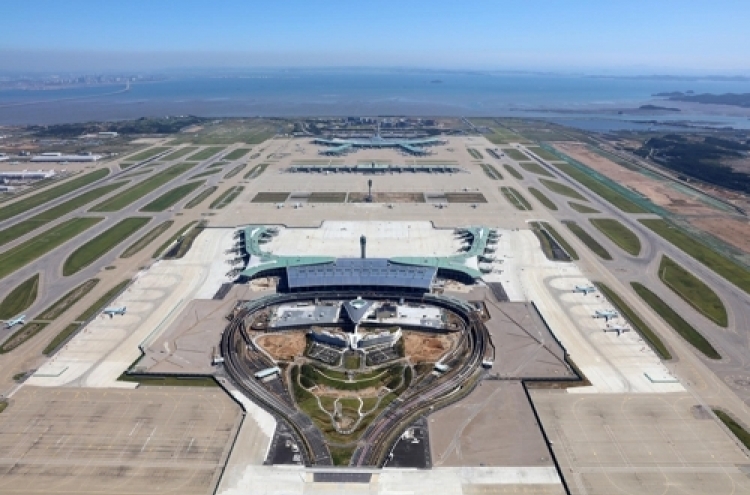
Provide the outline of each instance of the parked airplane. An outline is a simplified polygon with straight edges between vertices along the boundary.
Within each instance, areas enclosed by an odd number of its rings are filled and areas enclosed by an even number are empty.
[[[594,318],[604,318],[606,323],[608,320],[619,316],[619,312],[612,310],[596,310],[594,316]]]
[[[604,328],[604,332],[617,332],[618,337],[619,336],[623,333],[631,331],[630,330],[630,329],[622,325],[608,325],[608,326]]]
[[[13,319],[5,321],[5,329],[9,329],[15,326],[16,325],[21,325],[25,324],[25,320],[26,316],[25,315],[21,315]]]
[[[574,292],[578,293],[582,293],[585,295],[589,293],[596,292],[596,288],[592,285],[584,286],[580,285],[576,285],[573,291]]]
[[[126,312],[126,307],[124,306],[122,307],[109,307],[104,309],[103,314],[109,315],[111,319],[114,315],[124,315]]]

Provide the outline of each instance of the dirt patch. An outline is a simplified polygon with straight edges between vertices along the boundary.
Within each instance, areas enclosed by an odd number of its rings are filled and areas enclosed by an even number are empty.
[[[437,334],[433,335],[429,334],[412,332],[404,332],[404,338],[405,353],[413,363],[426,362],[437,362],[453,345],[457,337],[456,335],[451,335]]]
[[[258,338],[255,342],[269,353],[274,359],[292,361],[295,357],[303,355],[306,345],[306,338],[304,333],[300,332],[288,332],[290,333],[266,335]]]
[[[726,218],[722,218],[710,217],[708,218],[693,218],[689,219],[690,223],[700,229],[710,233],[741,250],[746,252],[750,252],[750,222]]]
[[[373,193],[372,203],[424,203],[425,201],[424,194],[417,192],[401,192],[397,193]],[[364,203],[367,195],[366,193],[357,192],[353,192],[348,194],[348,203]]]

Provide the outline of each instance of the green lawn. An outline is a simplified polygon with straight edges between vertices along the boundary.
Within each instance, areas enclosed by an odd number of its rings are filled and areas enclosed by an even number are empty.
[[[533,187],[529,187],[528,189],[531,194],[540,202],[546,207],[551,210],[558,210],[557,206],[550,200],[539,190]]]
[[[477,150],[474,148],[467,148],[468,153],[475,159],[479,160],[483,159],[483,155]]]
[[[24,325],[17,330],[0,345],[0,355],[11,351],[18,347],[36,335],[48,325],[47,323],[42,323],[32,322]]]
[[[156,147],[154,148],[150,148],[143,151],[134,155],[126,157],[126,160],[132,162],[137,162],[141,161],[146,160],[155,156],[170,149],[169,147]]]
[[[221,209],[225,207],[229,204],[244,190],[244,186],[236,186],[227,190],[223,193],[209,205],[209,209]]]
[[[224,159],[229,160],[236,160],[243,157],[244,156],[249,152],[252,150],[249,148],[239,148],[232,151],[225,156]]]
[[[539,147],[535,147],[529,146],[528,150],[534,153],[538,156],[544,160],[551,161],[560,160],[557,156],[550,152],[546,150]]]
[[[122,282],[109,290],[104,294],[94,303],[77,317],[74,321],[84,322],[98,313],[118,294],[130,283],[129,279]]]
[[[248,164],[242,164],[235,167],[228,172],[223,178],[224,179],[229,179],[235,176],[241,172],[247,165]]]
[[[750,433],[738,423],[729,415],[723,411],[718,409],[713,409],[713,411],[717,416],[725,425],[746,448],[750,449]]]
[[[511,204],[519,210],[524,211],[532,210],[532,206],[530,204],[515,188],[509,187],[501,187],[500,189],[502,193]]]
[[[210,186],[205,189],[195,196],[189,201],[185,204],[185,209],[190,209],[198,205],[203,202],[206,198],[215,192],[219,188],[216,186]]]
[[[65,260],[62,271],[64,276],[69,276],[88,266],[121,242],[148,223],[152,219],[148,217],[131,217],[122,220],[94,238],[82,245],[77,249]]]
[[[665,284],[686,302],[702,314],[722,327],[728,327],[728,318],[726,308],[716,293],[707,285],[669,257],[663,255],[659,269],[659,277]]]
[[[0,279],[20,268],[33,261],[90,228],[102,220],[102,218],[88,218],[74,218],[43,232],[19,245],[0,254]]]
[[[198,181],[181,185],[168,191],[140,209],[140,211],[147,212],[161,212],[171,207],[205,183],[204,181]]]
[[[0,319],[10,319],[17,316],[31,306],[37,298],[39,281],[39,274],[37,273],[20,284],[10,292],[0,304]]]
[[[641,250],[641,244],[637,235],[619,221],[614,219],[590,219],[590,222],[599,230],[622,249],[633,256],[638,256]]]
[[[482,163],[480,165],[487,176],[494,180],[501,180],[502,176],[493,165],[489,164]]]
[[[580,213],[589,214],[596,214],[600,213],[600,211],[585,205],[577,204],[579,203],[569,202],[570,207],[576,211]]]
[[[42,351],[44,355],[48,356],[52,354],[57,348],[77,331],[81,325],[80,323],[71,323],[58,333],[47,345]]]
[[[257,177],[263,173],[270,164],[266,163],[262,163],[254,167],[247,173],[242,178],[246,180],[249,179],[253,179]]]
[[[620,296],[606,285],[602,283],[595,283],[601,292],[613,305],[621,315],[627,319],[635,330],[646,340],[661,359],[667,360],[672,359],[671,354],[666,346],[656,333],[649,327],[633,309],[628,306]]]
[[[546,169],[539,164],[535,162],[520,162],[519,165],[525,170],[529,172],[547,177],[554,178],[555,176]]]
[[[207,159],[215,155],[225,149],[224,147],[208,147],[204,149],[185,159],[191,161],[202,161]]]
[[[541,183],[550,190],[554,192],[580,201],[584,201],[588,202],[588,199],[583,196],[575,190],[564,184],[554,181],[547,179],[540,179]]]
[[[125,184],[127,182],[119,182],[96,188],[73,198],[61,204],[44,211],[28,219],[13,225],[5,229],[0,232],[0,246],[17,239],[75,210],[80,207],[100,198]]]
[[[621,210],[628,213],[648,213],[650,212],[628,199],[619,192],[596,179],[592,174],[584,172],[576,167],[568,163],[555,163],[554,166],[591,191]]]
[[[122,258],[128,258],[139,252],[163,233],[170,228],[174,221],[168,220],[155,227],[137,241],[129,246],[120,256]]]
[[[214,175],[222,170],[221,169],[215,168],[213,169],[209,169],[205,171],[189,177],[188,181],[189,180],[201,178],[213,175]]]
[[[612,260],[610,253],[581,227],[576,222],[570,221],[564,221],[563,223],[570,229],[572,233],[578,237],[589,249],[600,257],[605,260]]]
[[[678,228],[661,219],[647,219],[639,221],[644,225],[674,245],[746,292],[750,293],[750,272],[738,264],[721,255],[699,241],[694,239]]]
[[[164,250],[168,247],[176,240],[182,236],[199,221],[192,221],[187,224],[180,230],[174,234],[168,239],[156,250],[152,256],[154,259],[161,255]]]
[[[158,173],[102,202],[94,206],[90,211],[101,212],[109,212],[118,211],[136,201],[174,179],[184,173],[191,168],[195,166],[195,163],[182,163],[170,167]]]
[[[100,281],[98,278],[92,278],[81,284],[67,293],[46,309],[34,318],[38,320],[53,320],[65,312],[95,287]]]
[[[525,154],[519,150],[514,148],[502,148],[502,152],[506,154],[510,158],[516,161],[528,161],[529,157]]]
[[[105,169],[101,169],[91,173],[69,180],[58,185],[0,208],[0,221],[6,220],[21,213],[23,213],[85,186],[103,178],[109,174],[109,170]]]
[[[638,295],[677,332],[681,336],[688,342],[710,359],[721,359],[721,355],[716,350],[700,333],[654,293],[644,286],[636,282],[631,282],[631,285]]]
[[[518,180],[523,180],[523,176],[513,167],[510,165],[505,164],[504,167],[512,176]]]
[[[549,260],[558,261],[563,261],[578,260],[579,258],[576,252],[567,242],[552,226],[545,222],[531,222],[532,230],[540,241],[541,247],[545,255]],[[569,259],[556,259],[553,249],[555,247],[561,247],[568,255]],[[548,235],[543,234],[545,230]],[[557,246],[552,245],[557,243]]]
[[[171,161],[176,160],[185,156],[193,152],[199,148],[196,147],[184,147],[173,152],[161,158],[161,160],[166,161]]]

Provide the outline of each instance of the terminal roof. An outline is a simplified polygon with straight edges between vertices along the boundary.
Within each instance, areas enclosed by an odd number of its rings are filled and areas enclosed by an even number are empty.
[[[387,287],[429,290],[437,271],[436,267],[418,266],[396,263],[384,258],[340,258],[331,263],[303,266],[293,266],[287,267],[287,276],[290,289],[295,289],[309,287],[349,287],[353,286],[370,287]]]

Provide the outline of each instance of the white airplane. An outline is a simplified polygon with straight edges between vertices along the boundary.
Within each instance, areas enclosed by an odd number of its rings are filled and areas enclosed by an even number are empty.
[[[25,315],[21,315],[13,319],[5,321],[5,328],[8,329],[12,328],[16,325],[21,325],[25,324],[25,320],[26,316]]]
[[[592,316],[595,318],[604,318],[605,322],[610,320],[611,319],[616,317],[619,316],[619,312],[612,310],[596,310],[594,315]]]
[[[114,315],[124,315],[126,312],[126,307],[124,306],[122,307],[109,307],[104,309],[103,314],[109,315],[111,319]]]
[[[584,293],[582,294],[586,295],[589,293],[596,292],[596,288],[592,285],[585,286],[581,285],[576,285],[573,291],[575,293]]]
[[[603,329],[605,333],[608,332],[616,332],[618,336],[618,337],[623,333],[628,332],[631,330],[629,328],[622,325],[606,325],[608,326]]]

